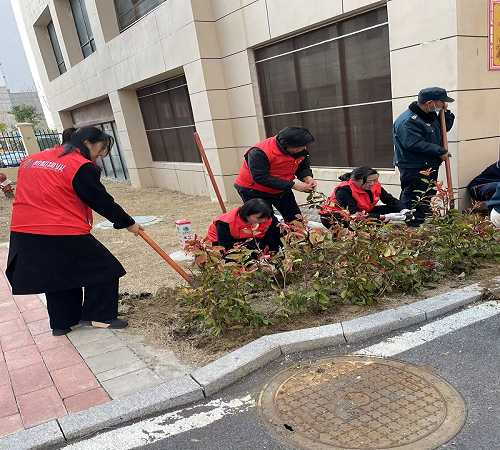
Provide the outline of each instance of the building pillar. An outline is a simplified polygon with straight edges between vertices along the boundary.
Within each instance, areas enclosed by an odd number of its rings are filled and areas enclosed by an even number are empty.
[[[34,154],[40,152],[39,145],[34,133],[33,124],[29,123],[18,123],[17,127],[21,135],[22,140],[27,153],[28,154]]]

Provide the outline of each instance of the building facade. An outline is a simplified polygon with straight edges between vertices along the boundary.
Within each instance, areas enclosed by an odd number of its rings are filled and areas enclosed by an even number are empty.
[[[118,137],[120,152],[114,157],[122,159],[133,186],[158,186],[197,195],[214,195],[193,139],[193,133],[198,131],[224,199],[240,201],[233,184],[247,149],[287,125],[305,125],[317,139],[309,148],[319,191],[329,194],[346,168],[367,164],[380,169],[382,183],[396,195],[399,191],[399,177],[392,165],[392,123],[423,87],[444,86],[456,100],[451,107],[457,118],[449,137],[454,183],[464,200],[467,183],[486,166],[497,161],[500,130],[500,73],[488,70],[488,5],[486,0],[384,0],[161,0],[20,0],[22,12],[54,120],[58,128],[86,125],[106,126]]]

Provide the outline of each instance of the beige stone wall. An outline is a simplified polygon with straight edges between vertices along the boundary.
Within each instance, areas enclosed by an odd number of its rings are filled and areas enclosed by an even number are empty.
[[[320,25],[359,11],[383,5],[386,1],[354,0],[204,0],[168,0],[128,29],[119,34],[111,0],[85,0],[95,40],[97,51],[84,60],[75,38],[75,29],[65,0],[20,0],[25,23],[53,116],[59,129],[72,125],[69,110],[109,96],[132,183],[136,186],[161,186],[192,194],[215,196],[202,164],[190,163],[153,162],[151,156],[135,92],[138,88],[185,72],[196,125],[223,197],[235,201],[240,200],[232,185],[242,162],[245,150],[265,137],[254,65],[252,48]],[[485,0],[389,0],[388,5],[394,118],[403,112],[421,88],[435,85],[447,88],[457,100],[452,106],[458,121],[449,136],[454,182],[463,191],[469,180],[498,157],[500,74],[487,71],[487,13]],[[53,20],[68,71],[56,77],[46,47],[39,48],[40,37],[48,19]],[[321,192],[330,193],[344,169],[314,168]],[[394,195],[399,193],[397,171],[389,170],[381,172],[381,181]]]

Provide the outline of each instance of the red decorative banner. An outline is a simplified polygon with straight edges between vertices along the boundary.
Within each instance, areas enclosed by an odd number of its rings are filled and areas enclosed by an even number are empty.
[[[500,70],[500,0],[490,0],[489,11],[489,70]]]

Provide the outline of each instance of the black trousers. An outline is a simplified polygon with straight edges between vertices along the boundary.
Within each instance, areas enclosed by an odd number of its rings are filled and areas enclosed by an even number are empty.
[[[473,199],[481,202],[490,200],[495,193],[499,182],[494,182],[486,183],[479,186],[475,186],[469,189],[470,194]]]
[[[272,197],[262,197],[262,193],[257,190],[242,192],[238,192],[244,203],[245,202],[254,198],[261,198],[269,203],[277,209],[281,214],[285,222],[290,222],[297,219],[296,215],[300,215],[301,213],[291,189]]]
[[[50,327],[53,329],[66,329],[78,324],[80,320],[93,321],[97,321],[101,322],[116,319],[118,314],[118,292],[119,280],[115,279],[107,283],[85,287],[85,291],[83,295],[82,288],[78,288],[46,293],[47,305],[50,321]]]
[[[331,214],[320,214],[321,222],[326,228],[330,228],[334,224],[337,222],[343,226],[348,228],[349,224],[348,221],[343,220],[339,213],[333,213]],[[400,212],[399,208],[397,208],[385,205],[379,205],[381,206],[376,206],[370,211],[371,213],[383,215],[396,212]]]
[[[416,205],[417,200],[424,194],[416,191],[426,191],[429,185],[422,179],[428,179],[432,181],[436,181],[438,176],[438,168],[433,168],[429,176],[423,175],[419,172],[426,169],[404,168],[399,168],[401,187],[401,194],[400,199],[406,209],[416,209],[413,219],[406,224],[410,227],[418,227],[424,222],[426,217],[432,214],[432,210],[430,204],[431,199],[436,193],[435,189],[430,189],[425,198],[420,201],[418,205]]]

